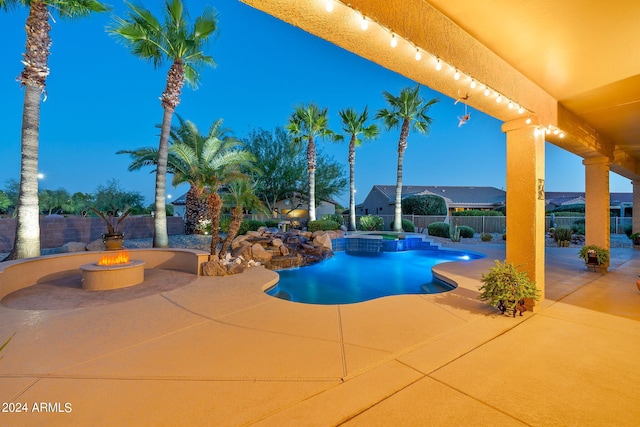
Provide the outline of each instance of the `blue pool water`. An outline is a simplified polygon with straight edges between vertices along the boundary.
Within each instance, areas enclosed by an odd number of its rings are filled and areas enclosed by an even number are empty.
[[[383,252],[374,254],[337,252],[332,258],[310,266],[287,270],[279,270],[280,279],[278,283],[267,291],[269,295],[296,302],[316,304],[344,304],[360,302],[391,295],[408,294],[429,294],[449,291],[454,287],[432,278],[431,268],[435,265],[444,262],[459,261],[481,258],[481,255],[456,251],[436,250],[414,250],[401,252]]]

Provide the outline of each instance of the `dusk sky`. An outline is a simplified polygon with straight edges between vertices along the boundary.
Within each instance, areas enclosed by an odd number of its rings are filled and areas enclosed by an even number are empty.
[[[128,49],[105,31],[112,18],[110,13],[70,22],[57,19],[52,25],[51,73],[47,81],[47,100],[41,106],[40,145],[40,170],[45,176],[39,186],[49,189],[64,188],[70,192],[91,192],[111,178],[116,178],[125,189],[143,194],[147,205],[153,202],[154,176],[149,169],[128,173],[129,156],[114,154],[119,151],[158,145],[159,125],[163,114],[159,99],[164,89],[169,63],[158,69],[129,53]],[[219,35],[206,51],[219,65],[201,71],[201,86],[196,90],[185,87],[176,113],[194,122],[204,134],[213,121],[221,117],[240,139],[256,128],[272,129],[285,125],[296,104],[314,102],[329,109],[331,130],[341,132],[338,110],[351,107],[361,110],[368,105],[371,114],[386,106],[382,94],[385,90],[397,95],[403,87],[416,85],[412,81],[235,0],[209,1],[219,14]],[[423,86],[420,93],[426,100],[438,97],[441,101],[429,110],[434,123],[428,136],[411,133],[404,165],[404,185],[444,185],[505,187],[505,135],[500,131],[501,122],[470,108],[471,121],[459,128],[457,116],[464,115],[464,105]],[[16,80],[22,69],[27,9],[0,13],[0,35],[3,42],[0,69],[0,188],[4,188],[7,179],[18,179],[20,167],[20,138],[23,92]],[[396,174],[398,129],[360,147],[356,156],[357,203],[362,202],[374,184],[395,185]],[[546,143],[546,191],[584,191],[584,170],[580,158]],[[330,154],[347,168],[347,145],[326,142],[319,148]],[[630,180],[611,173],[611,192],[632,192]],[[193,19],[202,13],[202,2],[187,1],[185,3]],[[115,13],[124,16],[126,8],[123,1],[110,1]],[[174,189],[169,184],[168,193],[175,198],[186,191],[186,187]],[[160,16],[156,6],[161,2],[141,1]],[[349,198],[346,192],[335,198],[346,207]]]

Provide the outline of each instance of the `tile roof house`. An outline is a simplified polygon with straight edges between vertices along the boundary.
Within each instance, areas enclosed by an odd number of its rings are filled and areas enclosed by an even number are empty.
[[[548,211],[561,206],[580,204],[585,204],[585,192],[545,192],[546,204],[546,210]],[[627,217],[632,216],[633,197],[633,193],[629,192],[630,193],[610,193],[610,210],[612,216]]]
[[[415,195],[438,195],[444,199],[448,207],[449,213],[461,210],[476,209],[491,210],[504,205],[506,198],[505,191],[494,187],[480,186],[402,186],[402,198]],[[382,215],[393,215],[395,202],[395,185],[374,185],[364,201],[356,207],[356,214],[361,215],[373,214]]]

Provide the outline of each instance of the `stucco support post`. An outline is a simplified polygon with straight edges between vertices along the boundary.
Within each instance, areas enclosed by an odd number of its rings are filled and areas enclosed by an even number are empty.
[[[587,158],[582,162],[585,167],[585,176],[586,180],[585,187],[585,236],[586,244],[591,244],[610,249],[610,203],[609,182],[610,160],[606,157]]]
[[[517,266],[519,270],[525,271],[530,279],[534,281],[541,292],[539,303],[545,299],[545,276],[544,272],[545,250],[545,205],[544,172],[545,145],[544,132],[537,130],[536,121],[531,117],[531,123],[526,123],[527,117],[503,123],[502,131],[506,133],[506,236],[506,255],[507,261]]]
[[[640,232],[640,181],[635,180],[632,181],[633,189],[633,196],[632,217],[632,233]]]

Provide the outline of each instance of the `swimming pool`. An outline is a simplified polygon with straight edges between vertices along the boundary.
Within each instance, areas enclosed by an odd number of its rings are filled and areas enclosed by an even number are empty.
[[[405,294],[429,294],[447,292],[455,287],[433,278],[431,268],[439,263],[482,258],[482,255],[457,251],[439,250],[413,250],[400,252],[356,253],[336,252],[334,257],[310,266],[287,270],[279,270],[280,280],[275,286],[266,291],[268,295],[295,302],[317,304],[346,304],[360,302],[387,296]]]

